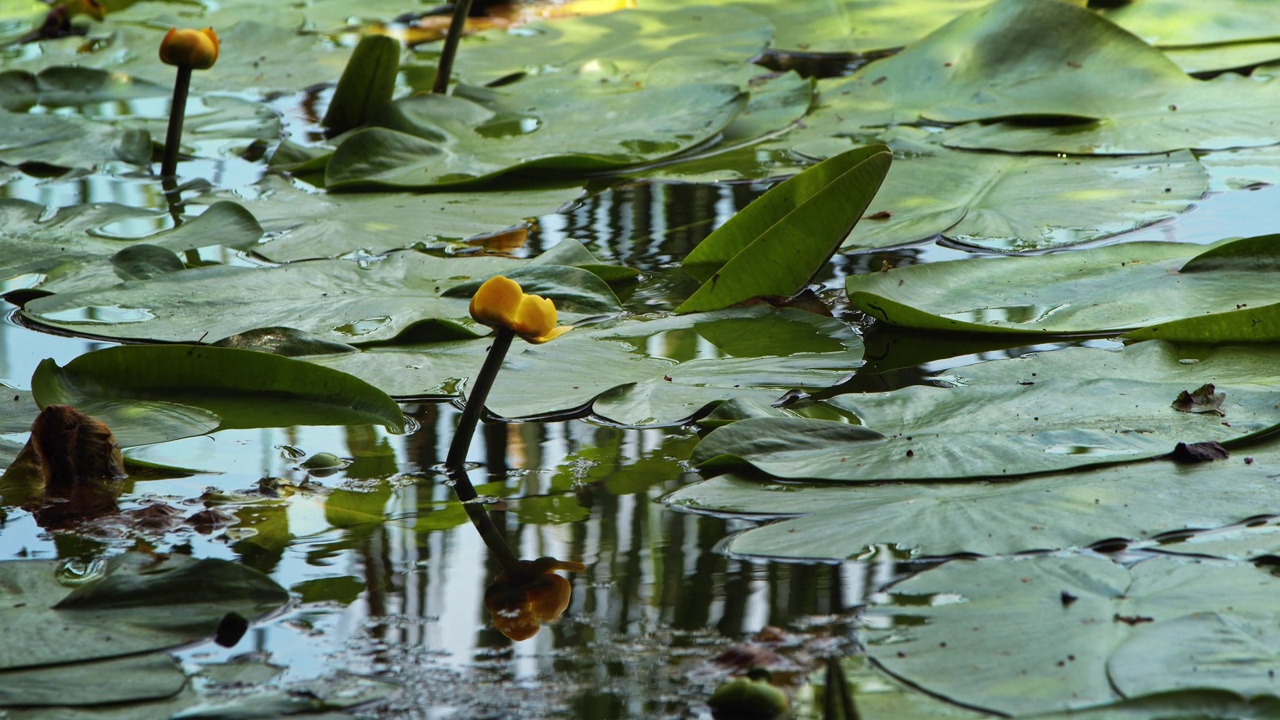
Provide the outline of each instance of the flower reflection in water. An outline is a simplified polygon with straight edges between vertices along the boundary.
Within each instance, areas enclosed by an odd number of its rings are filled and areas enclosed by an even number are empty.
[[[543,557],[532,561],[520,560],[517,572],[503,571],[485,591],[484,603],[492,616],[494,624],[501,633],[512,640],[523,641],[536,635],[541,626],[558,619],[568,606],[571,598],[571,585],[565,578],[555,573],[556,569],[579,573],[586,568],[581,562],[561,561],[551,557]]]

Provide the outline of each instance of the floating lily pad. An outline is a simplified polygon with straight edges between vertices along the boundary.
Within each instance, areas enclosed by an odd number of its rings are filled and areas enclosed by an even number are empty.
[[[1276,26],[1280,26],[1280,6],[1257,0],[1221,0],[1208,6],[1191,0],[1143,0],[1139,2],[1118,4],[1100,11],[1103,16],[1154,45],[1165,46],[1186,46],[1240,43],[1244,41],[1274,39]]]
[[[845,249],[884,247],[926,239],[938,234],[965,244],[989,249],[1017,251],[1046,249],[1088,241],[1133,230],[1172,217],[1188,208],[1208,190],[1208,175],[1190,151],[1142,158],[1111,158],[1082,162],[1077,159],[948,150],[930,142],[928,134],[904,129],[886,135],[897,156],[881,189],[867,209],[867,214],[844,243]]]
[[[1277,393],[1265,387],[1274,378],[1269,347],[1223,346],[1195,362],[1183,363],[1172,345],[1148,341],[1118,352],[1078,347],[1015,359],[991,361],[957,369],[941,380],[949,387],[911,386],[890,392],[842,395],[830,401],[859,418],[861,425],[797,418],[750,418],[710,432],[691,458],[706,471],[751,468],[777,477],[862,483],[886,480],[996,478],[1137,460],[1168,454],[1178,442],[1215,441],[1229,446],[1280,425]],[[1212,382],[1229,398],[1222,408],[1231,420],[1228,425],[1215,416],[1177,412],[1169,403],[1180,391]]]
[[[77,706],[144,701],[167,698],[176,694],[186,686],[187,679],[176,659],[167,655],[151,654],[142,656],[0,671],[0,707],[27,706]]]
[[[231,612],[250,619],[281,607],[288,599],[288,592],[262,574],[226,560],[198,559],[178,553],[161,560],[134,552],[108,560],[104,576],[73,588],[59,582],[59,561],[13,561],[0,563],[4,602],[0,604],[0,635],[5,647],[22,651],[5,653],[0,659],[0,668],[8,670],[108,658],[173,647],[212,636],[220,621]]]
[[[742,7],[718,7],[708,4],[691,7],[681,4],[658,10],[646,7],[552,22],[531,23],[515,32],[491,31],[464,37],[458,52],[455,70],[462,81],[480,86],[515,73],[529,73],[533,76],[605,71],[640,79],[650,66],[671,57],[712,58],[745,63],[765,49],[774,30],[769,20]]]
[[[70,275],[92,261],[106,259],[135,243],[144,243],[177,252],[213,245],[241,248],[253,245],[262,236],[262,230],[248,211],[232,202],[216,203],[199,216],[176,228],[140,237],[121,237],[121,230],[135,222],[148,226],[171,224],[167,214],[112,204],[91,204],[62,209],[50,217],[43,205],[22,200],[0,199],[0,235],[9,250],[0,260],[0,280],[11,280],[27,275],[50,276],[56,283],[59,276]],[[52,244],[60,249],[57,253],[46,252]]]
[[[199,425],[212,417],[216,427],[233,428],[302,425],[355,425],[377,423],[397,432],[403,431],[404,417],[397,404],[378,389],[354,377],[305,362],[271,354],[221,347],[132,345],[108,348],[84,354],[60,368],[52,359],[42,362],[32,379],[35,397],[42,405],[69,404],[108,423],[124,445],[141,444],[139,435],[150,438],[151,432],[170,439],[208,432]],[[130,370],[139,367],[150,368],[144,375]],[[194,428],[181,421],[191,415]]]
[[[1274,144],[1270,121],[1280,103],[1280,84],[1226,75],[1211,81],[1193,80],[1163,54],[1089,10],[1050,0],[1004,0],[965,14],[895,56],[867,66],[841,86],[842,102],[851,108],[850,122],[863,127],[929,121],[956,123],[1025,118],[1024,125],[1009,122],[956,128],[944,134],[944,142],[955,147],[1082,154],[1152,153],[1188,148],[1210,149]],[[1108,82],[1098,82],[1095,72],[1123,66],[1126,70]],[[1046,116],[1061,120],[1046,124]]]
[[[1011,482],[941,483],[846,487],[790,484],[729,474],[681,488],[666,501],[697,511],[751,515],[755,519],[790,518],[734,535],[725,548],[735,555],[826,561],[860,557],[879,545],[892,545],[915,556],[939,557],[956,554],[1005,555],[1028,551],[1082,548],[1115,538],[1135,543],[1180,530],[1221,527],[1264,512],[1280,512],[1280,491],[1272,478],[1280,464],[1280,447],[1250,449],[1227,461],[1186,466],[1162,460],[1090,471],[1065,473]],[[1208,537],[1160,546],[1164,550],[1227,556],[1238,556],[1237,545],[1216,544]],[[1257,550],[1280,547],[1280,535],[1253,529],[1245,536],[1257,538]],[[1225,485],[1232,487],[1232,493],[1205,493],[1206,487]],[[1255,459],[1246,463],[1244,453]]]
[[[391,341],[405,342],[406,332],[421,342],[477,336],[476,325],[470,320],[467,299],[443,296],[449,288],[472,279],[482,279],[523,266],[525,261],[497,257],[444,259],[413,252],[397,252],[373,261],[327,260],[263,268],[219,266],[190,269],[145,281],[130,281],[108,288],[52,295],[26,303],[22,312],[35,321],[79,333],[111,337],[181,342],[211,341],[262,327],[289,327],[328,341],[357,344]],[[562,266],[550,271],[560,276],[559,288],[574,288],[571,293],[550,295],[571,318],[580,303],[593,315],[605,307],[617,308],[617,301],[606,284],[588,271]],[[199,298],[200,312],[193,311],[192,298]]]
[[[272,240],[254,249],[256,253],[277,263],[304,259],[327,258],[358,252],[374,255],[418,245],[431,245],[526,225],[528,218],[549,214],[582,194],[578,186],[540,189],[509,189],[484,192],[419,194],[388,192],[370,193],[308,193],[277,177],[267,177],[259,184],[265,191],[262,201],[248,205],[266,231],[273,234]]]
[[[595,327],[579,328],[548,344],[512,348],[487,403],[489,410],[503,417],[523,417],[588,408],[595,414],[623,425],[667,425],[680,423],[730,398],[751,397],[770,404],[795,387],[813,389],[834,386],[861,362],[861,342],[843,322],[806,313],[755,307],[676,317],[623,319]],[[481,368],[485,345],[473,342],[450,342],[417,347],[377,348],[354,354],[308,359],[356,375],[399,397],[451,395]]]
[[[450,95],[416,95],[396,101],[388,109],[380,127],[358,130],[344,137],[325,168],[326,187],[382,186],[427,188],[473,183],[519,169],[554,169],[579,173],[645,163],[677,154],[714,137],[743,110],[747,98],[736,86],[722,83],[691,84],[600,93],[587,84],[581,92],[568,92],[553,82],[541,94],[532,82],[520,85],[521,91],[475,89]]]
[[[985,259],[939,262],[847,277],[846,286],[852,305],[887,324],[933,331],[994,334],[1116,334],[1156,324],[1163,330],[1135,333],[1135,337],[1199,340],[1248,340],[1263,341],[1276,339],[1265,331],[1275,324],[1257,326],[1251,316],[1270,313],[1266,306],[1274,303],[1280,242],[1272,235],[1220,242],[1210,247],[1173,243],[1126,243],[1064,254],[1008,258],[995,263]],[[1236,327],[1223,313],[1236,316],[1245,327]]]
[[[1169,635],[1190,613],[1270,614],[1280,580],[1250,565],[1155,558],[1141,562],[1129,569],[1102,557],[1042,557],[954,561],[894,586],[890,602],[867,613],[867,619],[885,629],[871,630],[866,652],[891,673],[931,693],[968,706],[1020,716],[1115,702],[1124,696],[1125,687],[1113,685],[1117,673],[1137,673],[1150,678],[1167,652],[1184,652],[1193,639]],[[1213,634],[1196,637],[1195,651],[1213,655],[1232,651],[1236,638]],[[1145,636],[1154,652],[1136,656],[1124,650],[1125,644]],[[1212,677],[1205,675],[1199,688],[1216,689]]]

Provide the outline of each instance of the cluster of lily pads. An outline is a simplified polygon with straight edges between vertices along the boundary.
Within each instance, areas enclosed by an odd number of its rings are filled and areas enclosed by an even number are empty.
[[[1193,244],[1096,242],[1182,213],[1207,192],[1274,180],[1280,86],[1265,66],[1247,76],[1223,71],[1280,59],[1280,45],[1258,32],[1275,8],[1242,0],[1214,6],[1215,24],[1190,20],[1198,5],[1182,0],[1140,1],[1102,10],[1060,0],[792,3],[733,1],[696,5],[657,0],[624,11],[477,34],[463,41],[450,94],[429,94],[436,52],[427,46],[401,52],[389,102],[352,111],[333,131],[312,108],[282,120],[275,108],[302,87],[337,83],[354,45],[345,14],[321,1],[268,9],[229,3],[195,13],[222,38],[219,64],[194,79],[180,176],[187,214],[174,220],[146,173],[167,109],[155,9],[123,2],[85,36],[43,41],[41,54],[14,53],[0,77],[0,179],[99,171],[136,182],[144,201],[49,209],[26,199],[0,200],[8,252],[0,261],[0,281],[25,322],[62,332],[138,343],[92,352],[61,367],[47,360],[3,412],[4,429],[19,432],[39,405],[71,404],[106,421],[126,448],[239,427],[369,423],[403,431],[398,401],[457,397],[490,341],[467,310],[482,281],[500,274],[555,302],[573,332],[512,354],[486,406],[504,419],[578,414],[630,427],[700,423],[708,432],[690,458],[709,477],[669,499],[686,509],[785,519],[735,536],[726,549],[741,556],[837,561],[891,548],[916,558],[968,555],[900,583],[865,613],[867,653],[887,675],[855,668],[854,696],[867,717],[1026,716],[1226,717],[1273,706],[1274,578],[1250,561],[1274,554],[1272,526],[1182,536],[1273,514],[1280,406],[1274,344],[1280,341],[1280,246],[1275,235]],[[575,199],[600,177],[673,182],[771,179],[803,169],[708,237],[686,260],[658,308],[626,301],[645,277],[567,241],[532,259],[460,252],[466,239],[514,229]],[[770,305],[806,286],[833,255],[935,240],[978,253],[1023,253],[880,269],[844,279],[848,302],[882,336],[925,334],[1001,349],[1050,342],[1085,346],[952,368],[915,385],[882,392],[842,392],[864,360],[864,339],[846,319]],[[808,52],[847,54],[854,66],[900,45],[906,48],[833,79],[766,70]],[[1125,565],[1086,550],[1113,539],[1170,555]],[[1178,444],[1217,443],[1230,458],[1187,466],[1169,459]],[[1211,384],[1225,399],[1206,408],[1173,407],[1180,394]],[[394,17],[393,3],[362,2],[365,21]],[[711,349],[692,359],[669,349],[692,340]],[[0,462],[18,450],[0,443]]]

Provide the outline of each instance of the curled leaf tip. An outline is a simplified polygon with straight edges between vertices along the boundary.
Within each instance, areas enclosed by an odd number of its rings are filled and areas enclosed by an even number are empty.
[[[536,295],[525,294],[518,283],[503,276],[496,276],[483,283],[473,296],[470,305],[470,315],[478,322],[496,329],[503,328],[510,330],[530,343],[538,344],[547,342],[569,331],[571,326],[557,326],[558,315],[553,301]]]
[[[212,28],[206,28],[202,30],[182,29],[172,28],[163,39],[159,51],[160,59],[166,64],[203,70],[211,68],[218,59],[220,44],[219,38]]]

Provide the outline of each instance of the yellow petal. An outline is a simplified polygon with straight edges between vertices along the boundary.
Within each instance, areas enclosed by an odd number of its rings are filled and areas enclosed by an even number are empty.
[[[220,42],[215,32],[210,28],[199,30],[173,28],[167,33],[160,46],[160,59],[166,64],[189,67],[195,69],[207,69],[213,66],[219,56]]]
[[[558,316],[553,301],[536,295],[525,294],[518,283],[502,276],[495,276],[481,285],[472,298],[470,305],[470,314],[476,321],[491,327],[509,329],[531,343],[544,343],[569,331],[570,326],[557,327]]]
[[[470,303],[470,315],[478,322],[493,328],[510,328],[520,302],[524,295],[518,283],[503,276],[495,276],[482,284],[473,296]]]

